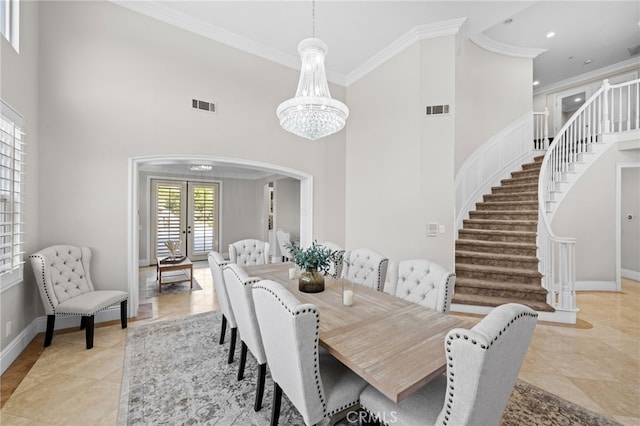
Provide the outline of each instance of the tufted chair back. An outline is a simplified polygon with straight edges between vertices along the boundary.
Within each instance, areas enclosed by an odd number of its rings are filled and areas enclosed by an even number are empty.
[[[269,244],[270,243],[254,239],[246,239],[235,242],[229,245],[229,252],[230,262],[238,264],[240,266],[256,265],[269,264]]]
[[[236,328],[236,322],[230,302],[224,279],[223,271],[223,267],[229,263],[229,261],[225,260],[220,253],[214,251],[208,252],[208,262],[211,271],[215,289],[222,314],[225,316],[231,328]]]
[[[446,397],[444,406],[435,424],[466,425],[498,425],[515,383],[534,331],[537,319],[537,313],[528,307],[518,304],[505,304],[494,309],[470,330],[464,329],[454,329],[449,332],[445,341],[445,350],[449,360],[447,368],[447,394],[451,393],[451,397]]]
[[[383,291],[388,265],[388,259],[373,250],[361,248],[351,251],[347,251],[344,253],[341,277],[353,282],[379,291]]]
[[[410,259],[391,264],[389,270],[390,280],[387,292],[395,296],[443,313],[449,312],[455,284],[455,274],[440,265],[425,259]]]
[[[45,337],[45,347],[49,346],[52,341],[56,315],[69,315],[82,317],[81,327],[86,329],[86,345],[88,350],[93,348],[94,318],[95,314],[119,303],[122,328],[127,328],[127,308],[128,292],[116,290],[108,290],[96,291],[90,277],[90,268],[91,252],[89,248],[66,245],[55,245],[43,249],[29,256],[35,277],[47,317],[47,327]]]
[[[326,409],[324,387],[318,371],[319,361],[318,357],[319,313],[313,304],[303,304],[296,299],[294,295],[280,284],[273,281],[264,280],[254,285],[253,290],[257,318],[261,325],[260,330],[263,340],[269,368],[273,379],[282,389],[301,414],[306,425],[315,424],[324,418]]]
[[[340,246],[332,242],[324,242],[319,244],[320,245],[325,247],[332,251],[338,252],[338,253],[335,265],[331,265],[327,275],[335,276],[340,277],[341,275],[344,253],[345,255],[345,250]]]
[[[33,267],[36,272],[36,279],[44,306],[47,315],[53,315],[59,304],[82,294],[95,291],[89,273],[91,253],[88,247],[78,247],[63,245],[57,245],[46,248],[31,256]]]
[[[276,237],[279,248],[282,256],[287,259],[291,259],[292,257],[291,251],[285,245],[291,242],[290,233],[282,229],[278,229],[276,232]]]

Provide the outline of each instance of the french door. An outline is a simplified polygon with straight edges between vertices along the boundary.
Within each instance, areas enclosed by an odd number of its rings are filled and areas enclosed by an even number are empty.
[[[180,242],[180,253],[187,256],[192,261],[206,260],[208,252],[213,250],[218,251],[219,239],[219,183],[164,180],[152,179],[151,222],[152,220],[151,246],[154,250],[155,262],[169,255],[169,251],[165,245],[166,241]]]

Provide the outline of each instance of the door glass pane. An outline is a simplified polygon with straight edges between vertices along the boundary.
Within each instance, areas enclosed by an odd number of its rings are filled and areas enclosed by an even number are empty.
[[[182,210],[182,189],[181,185],[162,184],[158,183],[156,194],[157,210],[156,221],[157,225],[156,244],[156,251],[158,258],[163,258],[170,254],[164,243],[169,240],[174,241],[181,241],[183,227],[181,214]]]
[[[216,194],[215,186],[198,186],[193,189],[193,226],[192,230],[193,236],[193,244],[192,246],[194,254],[208,253],[216,248],[214,244],[215,238],[216,219],[214,214]]]

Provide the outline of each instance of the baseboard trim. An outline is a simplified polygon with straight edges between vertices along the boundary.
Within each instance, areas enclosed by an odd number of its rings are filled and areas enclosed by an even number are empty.
[[[38,333],[44,333],[46,330],[47,317],[43,316],[36,318],[11,341],[0,353],[0,374],[3,374],[6,370],[18,357],[31,342],[35,338]],[[108,321],[120,320],[120,309],[119,305],[97,313],[95,316],[95,323],[107,322]],[[78,316],[70,316],[66,317],[56,317],[55,330],[71,328],[79,328],[80,320]]]
[[[624,278],[633,280],[638,281],[640,281],[640,271],[636,271],[625,269],[621,269],[621,276]]]
[[[616,281],[576,281],[575,286],[575,291],[617,291]]]
[[[538,320],[542,321],[567,324],[575,324],[577,320],[577,314],[578,310],[570,311],[557,310],[553,312],[538,311]],[[450,313],[462,313],[486,315],[495,307],[471,305],[452,304],[450,311]]]

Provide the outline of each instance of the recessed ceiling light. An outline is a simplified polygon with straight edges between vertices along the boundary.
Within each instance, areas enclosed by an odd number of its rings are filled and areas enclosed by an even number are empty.
[[[534,87],[535,86],[539,85],[540,82],[537,80],[533,82]]]
[[[586,65],[587,65],[593,62],[593,60],[591,59],[586,59],[583,64]]]
[[[582,101],[582,98],[578,97],[577,96],[574,100],[574,102],[577,102],[575,103]]]
[[[198,165],[192,165],[188,168],[192,171],[211,171],[213,167],[210,165],[200,164],[196,164]]]
[[[555,36],[555,32],[548,32],[546,35],[547,38],[551,38]]]

